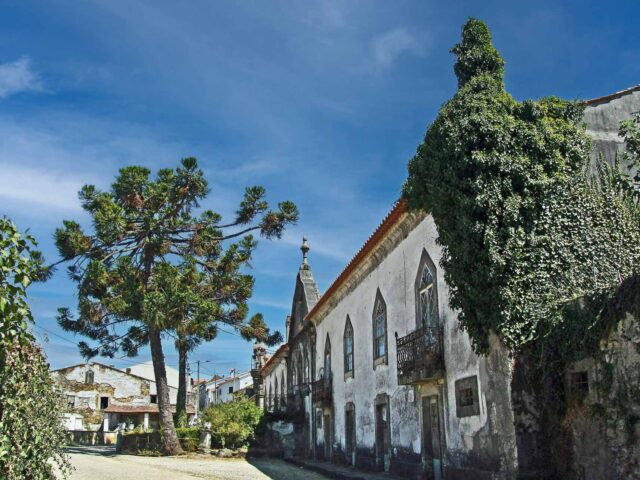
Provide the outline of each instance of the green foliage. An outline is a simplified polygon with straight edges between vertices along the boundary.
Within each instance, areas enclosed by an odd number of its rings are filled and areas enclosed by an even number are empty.
[[[211,422],[212,440],[213,445],[224,448],[237,448],[248,444],[255,436],[255,431],[259,424],[263,414],[263,410],[256,405],[253,401],[245,397],[241,397],[231,402],[212,405],[203,412],[202,423]]]
[[[26,300],[26,289],[32,282],[46,278],[48,272],[43,266],[43,258],[35,248],[35,240],[30,236],[22,236],[14,225],[7,218],[1,218],[0,224],[0,477],[7,480],[36,479],[54,479],[56,469],[66,477],[71,468],[63,449],[66,439],[62,424],[63,403],[60,394],[56,391],[45,359],[28,328],[33,319]]]
[[[74,317],[68,308],[59,309],[58,321],[63,329],[87,336],[93,343],[79,342],[81,353],[88,358],[99,354],[110,358],[120,351],[129,356],[137,355],[139,348],[149,344],[157,376],[158,400],[166,452],[175,453],[180,451],[172,419],[168,416],[169,398],[164,371],[161,333],[177,334],[181,358],[185,358],[188,349],[216,337],[218,323],[230,325],[246,337],[273,343],[280,340],[280,334],[270,332],[260,315],[247,320],[247,302],[253,290],[253,278],[245,272],[257,243],[250,232],[257,232],[265,238],[280,238],[286,225],[297,222],[298,213],[294,204],[287,201],[278,204],[278,209],[271,210],[264,198],[265,192],[261,186],[248,188],[234,220],[224,225],[221,215],[210,210],[195,214],[210,190],[195,158],[185,158],[177,169],[161,169],[153,179],[148,169],[137,166],[122,168],[108,192],[89,185],[83,187],[79,195],[82,207],[92,218],[93,233],[86,233],[76,222],[66,221],[54,234],[60,255],[72,264],[68,268],[70,276],[78,285],[78,316]]]
[[[200,429],[197,427],[184,427],[182,428],[178,428],[176,429],[179,440],[182,447],[184,451],[189,452],[193,452],[197,451],[199,445],[200,439]]]
[[[581,123],[583,107],[579,104],[552,97],[534,101],[516,102],[503,86],[503,61],[493,46],[486,24],[471,18],[463,27],[462,42],[453,49],[458,58],[455,69],[460,87],[455,96],[444,105],[409,164],[409,177],[403,190],[411,208],[425,208],[435,219],[443,249],[443,266],[451,294],[451,305],[460,311],[459,320],[468,332],[477,351],[487,351],[490,332],[495,332],[509,348],[516,349],[561,327],[564,321],[563,307],[577,298],[615,287],[621,279],[631,275],[640,258],[640,232],[637,212],[612,183],[592,181],[588,175],[590,163],[590,142]]]

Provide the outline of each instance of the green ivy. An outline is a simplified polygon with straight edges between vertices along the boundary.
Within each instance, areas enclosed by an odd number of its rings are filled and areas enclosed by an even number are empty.
[[[461,43],[452,48],[458,59],[454,69],[458,77],[459,90],[441,109],[436,119],[428,128],[424,141],[409,164],[409,176],[403,190],[411,208],[426,209],[434,217],[442,247],[445,278],[450,288],[452,307],[458,310],[460,323],[468,331],[477,352],[487,352],[489,334],[495,332],[508,348],[516,350],[562,327],[564,306],[584,296],[610,289],[632,274],[640,258],[640,232],[637,211],[614,182],[594,181],[590,174],[590,142],[582,123],[583,105],[554,97],[518,102],[506,91],[503,81],[503,60],[493,46],[487,25],[471,18],[463,28]]]

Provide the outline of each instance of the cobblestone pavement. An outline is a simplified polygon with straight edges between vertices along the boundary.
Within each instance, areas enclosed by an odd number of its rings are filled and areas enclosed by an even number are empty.
[[[99,447],[82,447],[69,450],[72,463],[76,469],[71,476],[71,480],[141,480],[145,479],[158,480],[191,480],[195,479],[216,480],[264,480],[268,479],[279,480],[327,480],[323,475],[274,459],[258,459],[254,460],[232,459],[221,459],[209,456],[193,455],[181,457],[146,457],[127,455],[116,455],[112,450]]]

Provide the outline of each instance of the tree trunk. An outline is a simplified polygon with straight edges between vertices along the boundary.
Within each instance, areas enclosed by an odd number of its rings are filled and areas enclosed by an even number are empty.
[[[182,449],[179,442],[170,407],[170,398],[165,366],[164,357],[161,341],[160,331],[153,327],[149,327],[149,340],[154,370],[158,400],[159,414],[159,418],[162,434],[163,448],[165,453],[169,455],[175,455],[183,453]]]
[[[187,419],[186,404],[187,406],[187,387],[186,383],[187,371],[187,345],[183,338],[179,338],[178,341],[179,367],[179,379],[177,399],[175,419],[179,426],[183,426],[179,424],[182,418]]]

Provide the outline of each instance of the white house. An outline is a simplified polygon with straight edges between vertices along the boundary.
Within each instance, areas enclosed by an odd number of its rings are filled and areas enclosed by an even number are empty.
[[[206,392],[206,406],[232,401],[238,394],[246,391],[253,386],[253,379],[250,372],[235,373],[226,377],[212,379],[206,382],[205,386]]]

